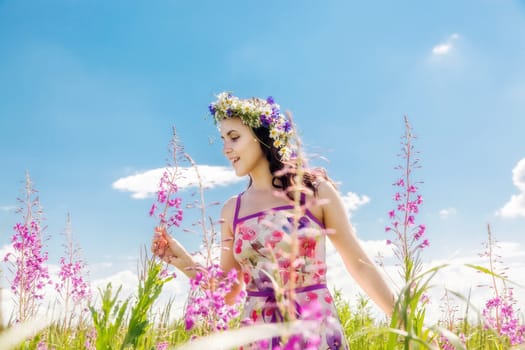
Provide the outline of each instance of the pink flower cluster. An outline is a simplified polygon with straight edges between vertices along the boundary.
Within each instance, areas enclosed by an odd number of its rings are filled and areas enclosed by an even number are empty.
[[[402,138],[402,147],[400,157],[403,162],[394,169],[401,171],[402,176],[392,185],[398,188],[393,197],[395,204],[395,208],[389,211],[388,214],[391,224],[385,228],[385,232],[393,232],[395,236],[393,240],[388,239],[385,243],[393,245],[393,251],[397,259],[402,263],[403,267],[402,275],[407,282],[416,275],[421,268],[420,256],[420,251],[429,246],[429,241],[424,237],[426,230],[425,224],[416,224],[416,216],[419,212],[419,207],[423,202],[423,198],[418,192],[418,185],[422,182],[413,180],[413,171],[421,166],[419,164],[419,159],[414,157],[416,153],[413,143],[413,139],[412,130],[407,118],[405,116],[405,133]]]
[[[521,324],[518,316],[513,307],[515,303],[512,295],[512,291],[508,289],[508,292],[502,297],[497,296],[488,300],[486,303],[482,313],[485,321],[485,327],[493,329],[497,331],[499,335],[508,338],[510,345],[515,345],[525,343],[525,325]]]
[[[314,350],[318,349],[321,341],[321,336],[313,329],[304,329],[304,334],[295,334],[289,337],[284,345],[279,345],[272,348],[275,350]],[[310,302],[302,306],[301,313],[299,316],[299,320],[308,321],[313,321],[318,325],[323,319],[323,309],[321,303],[315,299]],[[338,349],[342,342],[340,333],[336,332],[327,337],[329,349]]]
[[[234,268],[226,275],[222,270],[217,263],[206,268],[205,271],[199,271],[194,278],[191,279],[191,293],[188,299],[185,317],[186,330],[190,330],[199,324],[203,324],[210,331],[218,331],[228,329],[228,324],[233,318],[237,317],[239,313],[235,305],[244,298],[244,292],[239,293],[237,302],[232,305],[228,305],[225,300],[226,296],[237,282],[237,272]]]
[[[162,341],[164,342],[160,342],[156,344],[155,349],[156,350],[167,350],[169,345],[170,344],[166,341]]]
[[[32,299],[43,299],[44,294],[43,289],[45,285],[50,283],[50,277],[48,272],[48,268],[45,264],[48,259],[48,253],[43,251],[43,246],[41,236],[41,229],[39,224],[35,221],[31,221],[29,225],[18,223],[14,226],[14,233],[11,240],[12,246],[15,252],[6,254],[3,261],[10,262],[14,265],[15,275],[11,284],[11,289],[15,295],[22,296],[27,303]],[[29,315],[19,315],[23,318]]]
[[[423,202],[422,195],[416,194],[418,187],[414,185],[405,185],[405,179],[402,178],[392,185],[401,187],[402,193],[396,192],[393,199],[397,203],[396,208],[388,212],[389,217],[392,221],[392,225],[385,228],[385,232],[392,231],[396,233],[398,239],[406,239],[402,234],[408,230],[410,233],[409,241],[408,243],[416,248],[423,249],[429,245],[428,239],[421,240],[426,230],[426,225],[422,224],[416,225],[415,216],[419,211],[419,207]],[[388,245],[392,243],[392,240],[387,240]],[[409,172],[406,175],[408,176]]]
[[[181,208],[182,200],[180,197],[176,197],[172,198],[173,195],[178,192],[178,187],[174,180],[176,174],[171,174],[166,170],[160,180],[156,201],[152,206],[149,212],[149,216],[158,216],[161,225],[164,225],[168,229],[173,226],[179,227],[183,217],[183,212]],[[158,212],[160,206],[162,207],[161,212]]]
[[[441,333],[438,340],[440,348],[440,349],[445,350],[456,350],[456,346],[454,346],[446,336],[442,334]],[[465,346],[467,340],[465,335],[463,334],[465,333],[460,333],[459,336],[459,341]]]
[[[37,345],[36,350],[54,350],[57,348],[53,347],[49,348],[47,342],[42,340]]]
[[[60,282],[55,285],[56,290],[59,292],[64,291],[68,293],[68,297],[71,296],[74,302],[78,303],[91,297],[91,290],[89,284],[84,280],[83,271],[86,265],[83,261],[78,260],[76,261],[70,260],[66,262],[66,258],[61,256],[60,263],[60,269],[58,275]]]

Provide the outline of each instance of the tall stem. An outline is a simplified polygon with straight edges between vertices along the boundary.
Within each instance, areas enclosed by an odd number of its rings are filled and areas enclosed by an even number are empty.
[[[408,218],[408,211],[410,200],[410,180],[411,158],[411,129],[408,120],[405,115],[405,138],[406,136],[405,153],[406,158],[405,167],[405,194],[406,194],[404,206],[403,237],[402,243],[403,245],[403,252],[405,267],[405,282],[408,282],[412,277],[411,258],[408,245],[408,225],[409,227]]]

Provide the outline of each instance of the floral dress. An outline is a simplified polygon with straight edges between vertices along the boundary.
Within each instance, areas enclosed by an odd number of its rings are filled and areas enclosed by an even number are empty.
[[[241,268],[242,277],[246,286],[247,296],[241,319],[244,325],[282,322],[286,320],[276,302],[276,298],[282,298],[282,293],[278,297],[274,290],[284,290],[293,288],[294,299],[289,302],[294,304],[296,319],[303,319],[303,315],[312,314],[312,308],[318,316],[314,319],[319,323],[315,328],[315,335],[295,337],[297,348],[309,348],[337,350],[349,348],[342,329],[332,297],[326,285],[325,241],[324,226],[308,209],[295,225],[298,248],[295,261],[295,268],[292,273],[290,255],[293,227],[293,205],[281,206],[242,217],[238,217],[242,193],[237,198],[233,227],[234,235],[233,249],[234,256]],[[249,344],[240,349],[265,349],[284,348],[283,343],[278,337]],[[293,341],[288,337],[288,342]]]

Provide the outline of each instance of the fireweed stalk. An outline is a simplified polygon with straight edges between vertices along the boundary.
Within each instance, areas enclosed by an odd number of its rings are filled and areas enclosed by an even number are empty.
[[[292,220],[290,224],[290,243],[291,247],[290,252],[278,251],[280,255],[286,257],[289,262],[286,273],[288,276],[288,282],[287,287],[283,290],[282,285],[286,284],[281,279],[281,275],[277,274],[274,278],[275,288],[281,293],[279,306],[287,321],[294,321],[297,317],[294,301],[295,297],[295,286],[296,276],[301,263],[299,258],[301,251],[307,251],[312,248],[308,245],[312,242],[306,239],[302,240],[298,237],[298,232],[300,225],[300,221],[304,216],[308,207],[321,204],[312,199],[308,200],[304,203],[301,203],[301,194],[313,195],[312,190],[306,187],[303,183],[303,179],[305,175],[305,159],[302,149],[302,143],[297,131],[293,130],[290,142],[294,142],[294,155],[295,159],[293,164],[285,163],[285,168],[275,174],[281,176],[287,174],[293,174],[293,184],[289,186],[286,193],[281,194],[281,197],[289,202],[293,207],[293,213]],[[287,117],[290,122],[292,129],[296,129],[291,113],[287,113]],[[323,235],[330,232],[320,231],[315,233],[317,235]],[[293,337],[290,341],[294,343],[298,340]],[[277,266],[277,270],[282,270],[282,267]]]
[[[90,286],[86,279],[87,270],[87,264],[80,257],[80,248],[74,243],[72,235],[73,233],[70,214],[67,214],[66,225],[64,232],[65,241],[63,245],[65,255],[60,258],[60,269],[58,273],[58,277],[59,281],[55,284],[55,288],[59,294],[63,302],[65,316],[63,326],[64,329],[71,327],[71,324],[75,317],[75,312],[78,307],[83,308],[83,303],[90,300],[92,294]],[[80,309],[79,320],[80,320],[83,309]]]
[[[416,169],[420,168],[419,159],[414,157],[418,152],[414,149],[413,141],[415,137],[412,133],[412,129],[407,117],[405,116],[404,120],[405,124],[405,133],[401,140],[402,148],[399,157],[404,161],[394,169],[401,171],[401,176],[393,185],[399,188],[394,195],[393,199],[396,205],[388,214],[391,221],[391,224],[385,228],[385,232],[391,232],[395,235],[393,240],[387,240],[387,244],[391,244],[395,255],[401,263],[401,276],[406,283],[413,279],[421,270],[421,265],[420,252],[429,245],[428,239],[424,238],[426,227],[424,224],[416,224],[415,216],[419,213],[419,206],[423,203],[423,198],[418,192],[418,185],[422,183],[421,181],[414,181],[412,172]]]
[[[445,329],[453,333],[458,333],[457,321],[462,321],[456,316],[459,311],[459,306],[452,301],[450,294],[449,296],[449,291],[445,289],[444,295],[440,300],[440,308],[442,313],[442,317],[439,323]],[[439,335],[438,342],[441,349],[446,350],[455,350],[456,348],[452,342],[442,333]],[[462,346],[465,346],[466,335],[462,332],[459,332],[458,336]]]
[[[494,330],[511,345],[523,344],[525,341],[525,326],[518,316],[519,310],[514,308],[516,306],[516,302],[513,297],[513,293],[512,288],[508,287],[506,283],[506,278],[505,269],[499,266],[503,264],[502,257],[495,252],[498,247],[497,242],[493,237],[490,226],[491,225],[487,225],[488,237],[488,241],[484,243],[486,250],[479,255],[488,259],[489,269],[492,281],[492,285],[488,286],[493,290],[493,296],[486,302],[482,312],[485,328],[489,328]],[[501,280],[496,278],[496,276],[502,276]],[[500,280],[503,286],[497,285]]]
[[[411,341],[429,347],[433,340],[428,331],[424,330],[423,324],[425,319],[425,304],[429,301],[426,293],[430,281],[440,267],[431,269],[422,273],[421,251],[429,245],[428,239],[424,238],[426,228],[425,224],[416,224],[416,216],[419,212],[419,208],[423,201],[422,196],[418,193],[420,181],[414,180],[413,171],[420,167],[419,159],[415,156],[420,152],[416,151],[413,142],[415,138],[408,118],[404,116],[405,132],[401,139],[401,152],[399,156],[403,162],[394,169],[401,171],[401,177],[392,185],[398,188],[393,197],[395,208],[388,212],[391,223],[384,231],[393,233],[394,239],[387,239],[387,244],[392,245],[393,251],[401,266],[400,275],[404,283],[397,300],[391,322],[391,328],[402,327],[404,331],[396,330],[389,336],[389,349],[397,348],[397,333],[404,336],[404,348],[409,350]]]
[[[176,196],[179,189],[176,182],[177,178],[180,174],[178,165],[180,153],[184,151],[178,140],[176,134],[175,129],[173,129],[173,136],[170,145],[171,161],[173,164],[167,167],[160,180],[156,201],[152,206],[149,212],[150,217],[157,217],[159,221],[159,226],[164,227],[169,232],[173,226],[179,227],[183,217],[183,212],[181,208],[182,200],[181,198]]]
[[[301,314],[297,313],[295,298],[295,291],[298,272],[302,269],[303,263],[301,256],[312,249],[313,237],[299,237],[299,227],[308,207],[321,204],[314,199],[309,199],[301,203],[302,194],[314,195],[312,191],[302,183],[306,173],[301,141],[295,129],[291,134],[290,141],[293,145],[294,150],[292,155],[293,161],[287,162],[282,170],[276,172],[275,176],[292,175],[293,180],[286,193],[276,193],[293,207],[290,221],[288,237],[289,237],[290,251],[275,251],[271,247],[267,247],[274,261],[276,274],[269,276],[273,284],[276,302],[285,322],[306,321],[303,325],[302,332],[290,334],[281,337],[281,343],[277,349],[317,349],[321,338],[310,325],[317,325],[324,317],[321,311],[321,306],[316,299],[302,306]],[[295,128],[291,113],[287,113],[287,117],[290,122],[291,128]],[[334,348],[336,343],[341,344],[341,339],[329,338],[328,342],[332,341]],[[320,231],[311,235],[324,235],[330,232]],[[282,262],[283,256],[287,262],[283,267]],[[278,263],[277,255],[281,256],[281,263]],[[275,226],[276,231],[282,229]],[[272,225],[268,221],[267,225]],[[283,279],[287,279],[287,284]]]
[[[41,305],[44,294],[43,290],[46,285],[51,283],[46,263],[48,259],[48,253],[44,250],[43,239],[42,237],[45,229],[42,225],[42,221],[43,211],[37,193],[29,174],[26,172],[25,185],[22,198],[16,198],[21,205],[16,212],[22,215],[22,222],[16,223],[14,227],[14,233],[11,240],[11,244],[14,252],[5,254],[4,260],[11,266],[9,268],[14,276],[11,282],[11,289],[15,296],[14,301],[18,308],[15,313],[15,322],[22,322],[35,315]]]
[[[155,201],[152,205],[149,212],[149,217],[156,217],[158,220],[158,227],[166,230],[170,234],[173,227],[180,227],[183,219],[182,198],[178,196],[179,188],[177,184],[178,177],[182,174],[179,169],[179,163],[183,149],[177,137],[175,128],[173,128],[172,140],[170,141],[169,148],[170,158],[167,166],[160,179]],[[165,239],[158,243],[161,249],[165,248],[168,243]],[[156,259],[153,255],[152,259]]]

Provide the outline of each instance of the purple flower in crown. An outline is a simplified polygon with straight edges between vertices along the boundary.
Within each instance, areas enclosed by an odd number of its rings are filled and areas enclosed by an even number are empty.
[[[266,100],[268,104],[273,105],[275,102],[272,96],[268,96]]]
[[[291,132],[292,128],[292,127],[289,121],[287,121],[289,120],[285,121],[284,126],[284,131],[287,133]]]
[[[261,122],[262,126],[267,127],[269,127],[271,123],[272,119],[264,114],[263,113],[260,117]]]

